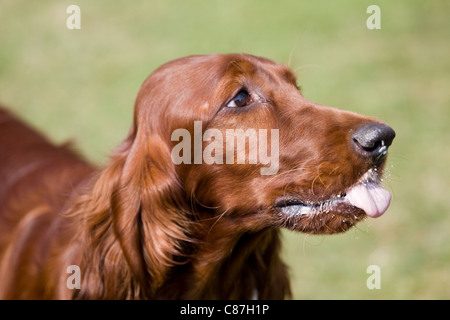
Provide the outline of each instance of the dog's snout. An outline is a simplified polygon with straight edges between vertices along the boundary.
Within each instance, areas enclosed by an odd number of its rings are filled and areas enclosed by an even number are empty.
[[[392,128],[387,125],[379,123],[372,123],[362,127],[355,132],[352,136],[352,142],[356,149],[357,153],[366,158],[370,158],[376,160],[381,158],[386,155],[388,148],[391,144],[395,136],[395,132]]]

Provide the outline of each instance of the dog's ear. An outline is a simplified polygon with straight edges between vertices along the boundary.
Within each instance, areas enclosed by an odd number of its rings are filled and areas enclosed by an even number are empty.
[[[183,255],[181,248],[189,239],[187,235],[189,231],[188,215],[182,192],[170,154],[169,147],[157,136],[149,137],[144,133],[134,134],[133,129],[129,136],[117,149],[109,164],[100,174],[88,190],[77,198],[74,205],[66,214],[70,216],[77,215],[81,223],[79,236],[88,248],[84,251],[81,266],[84,273],[80,291],[75,295],[79,298],[104,298],[120,296],[124,298],[149,298],[163,282],[170,267],[181,263]]]
[[[182,254],[180,248],[182,243],[188,240],[187,233],[189,229],[187,215],[187,211],[184,207],[182,188],[179,183],[171,157],[169,147],[157,136],[148,137],[144,134],[137,134],[130,148],[126,153],[126,157],[120,177],[111,195],[111,212],[115,233],[120,242],[125,257],[135,277],[142,283],[146,283],[152,293],[164,281],[167,270],[177,262]]]

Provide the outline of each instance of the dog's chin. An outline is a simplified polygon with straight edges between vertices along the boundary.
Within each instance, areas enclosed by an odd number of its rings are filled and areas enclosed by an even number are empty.
[[[309,205],[300,204],[296,205],[290,205],[282,207],[276,207],[278,218],[281,226],[291,230],[314,234],[328,234],[344,232],[348,230],[358,222],[363,220],[366,216],[364,211],[345,202],[344,200],[337,199],[327,201],[319,204]]]
[[[390,203],[391,197],[390,193],[379,185],[379,176],[375,170],[369,170],[353,185],[349,188],[336,195],[329,196],[326,200],[316,202],[303,200],[297,195],[283,196],[276,199],[274,207],[279,222],[281,226],[292,230],[315,234],[327,234],[345,232],[357,223],[367,217],[375,218],[380,216],[385,213]]]

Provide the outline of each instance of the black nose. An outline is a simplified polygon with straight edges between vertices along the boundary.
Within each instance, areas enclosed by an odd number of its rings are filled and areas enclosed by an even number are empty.
[[[387,153],[388,148],[391,144],[395,136],[395,131],[390,127],[384,124],[378,123],[373,123],[366,125],[359,129],[354,133],[352,137],[352,141],[354,145],[357,152],[364,157],[369,158],[376,160],[382,159]]]

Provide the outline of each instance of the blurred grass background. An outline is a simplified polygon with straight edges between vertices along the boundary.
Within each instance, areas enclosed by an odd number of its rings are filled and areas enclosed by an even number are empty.
[[[80,151],[95,163],[102,164],[109,153],[125,136],[131,123],[134,98],[144,78],[160,64],[185,55],[221,52],[247,52],[290,65],[297,72],[304,95],[310,100],[380,118],[396,129],[397,136],[391,148],[385,185],[394,194],[391,206],[385,216],[364,222],[345,234],[330,236],[312,236],[284,231],[284,255],[291,271],[295,299],[450,299],[450,127],[450,2],[445,0],[419,1],[412,0],[386,1],[372,0],[350,1],[317,0],[313,1],[282,0],[174,1],[121,1],[54,0],[42,1],[2,0],[0,4],[0,102],[44,132],[57,143],[74,138]],[[381,30],[368,30],[366,9],[371,3],[381,7]],[[66,9],[72,3],[81,7],[81,30],[68,30]],[[377,264],[381,270],[381,289],[369,290],[366,285],[368,265]]]

